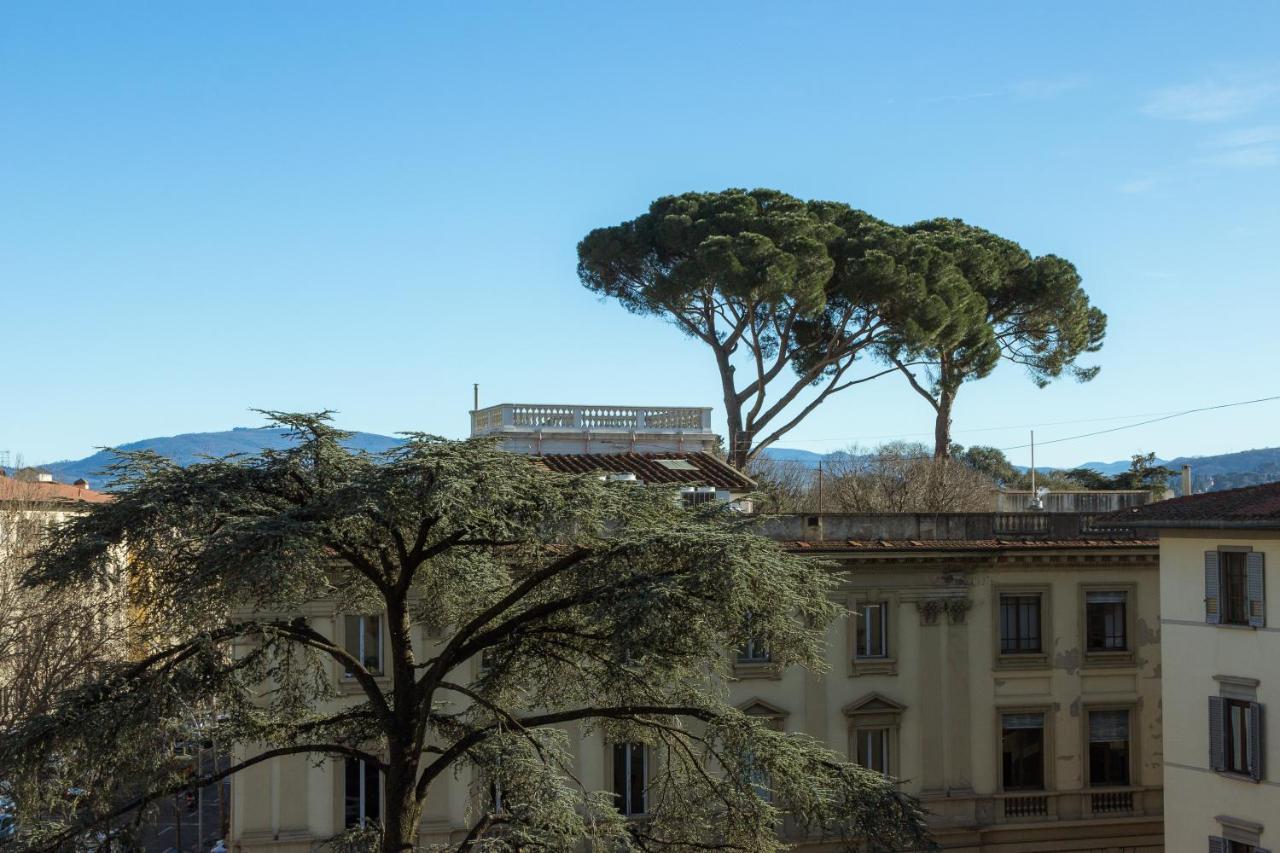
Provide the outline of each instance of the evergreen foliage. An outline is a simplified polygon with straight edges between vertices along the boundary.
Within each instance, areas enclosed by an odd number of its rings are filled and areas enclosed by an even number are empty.
[[[232,774],[271,757],[302,754],[317,761],[362,758],[383,773],[385,821],[377,830],[334,840],[343,849],[410,850],[425,806],[454,774],[501,786],[503,806],[474,809],[469,836],[450,850],[541,851],[576,849],[585,839],[593,850],[781,850],[780,825],[849,849],[916,849],[927,844],[922,808],[891,780],[847,763],[811,738],[773,731],[726,702],[727,651],[752,640],[766,643],[776,665],[823,669],[825,626],[838,615],[828,566],[786,554],[725,507],[683,508],[669,491],[551,473],[484,440],[450,441],[415,433],[382,454],[349,449],[327,415],[271,414],[296,440],[279,449],[180,466],[147,452],[124,453],[115,466],[119,496],[54,530],[27,581],[38,587],[71,591],[113,581],[111,549],[127,543],[136,604],[148,617],[141,656],[64,695],[55,707],[0,734],[0,765],[18,807],[23,845],[33,849],[69,849],[87,826],[118,826],[159,798],[210,782],[179,773],[165,744],[191,735],[194,709],[218,708],[200,720],[199,734],[238,748]],[[658,756],[646,821],[624,821],[603,792],[584,789],[571,773],[571,740],[593,730],[610,740],[646,742]],[[382,678],[302,613],[382,613],[389,638]],[[359,691],[338,697],[336,674],[349,670]],[[70,806],[64,794],[72,784],[81,792]],[[773,796],[758,795],[764,777]]]

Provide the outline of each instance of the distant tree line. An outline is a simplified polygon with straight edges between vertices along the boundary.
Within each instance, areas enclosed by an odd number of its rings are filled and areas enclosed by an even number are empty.
[[[759,456],[748,469],[759,485],[761,498],[759,509],[764,512],[810,512],[863,513],[890,512],[983,512],[994,508],[994,489],[1026,490],[1031,488],[1030,472],[1015,467],[1001,450],[993,447],[952,445],[947,456],[939,459],[922,443],[893,442],[870,449],[854,448],[827,456],[820,466]],[[1156,463],[1154,453],[1133,455],[1129,469],[1111,477],[1087,468],[1064,470],[1037,470],[1036,486],[1056,491],[1095,490],[1149,490],[1162,495],[1175,472]]]

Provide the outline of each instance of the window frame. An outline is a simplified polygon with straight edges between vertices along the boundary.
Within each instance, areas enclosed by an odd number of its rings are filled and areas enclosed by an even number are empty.
[[[1219,624],[1238,627],[1249,627],[1248,564],[1248,551],[1233,547],[1218,547],[1219,568],[1218,572],[1219,582]],[[1237,584],[1229,581],[1234,563],[1238,563],[1239,574],[1238,585],[1240,619],[1227,618],[1232,610],[1232,596],[1227,593],[1229,589],[1234,590]]]
[[[623,818],[643,818],[649,816],[649,789],[652,778],[652,749],[649,745],[636,741],[627,741],[608,744],[608,777],[610,781],[610,793],[615,797],[614,804]],[[643,762],[642,773],[643,785],[639,795],[642,807],[642,811],[632,811],[633,792],[631,787],[633,756],[638,745]],[[624,785],[626,789],[623,793],[616,790],[617,774],[617,760],[619,748],[624,748],[627,766],[624,772]],[[618,807],[619,801],[624,804],[625,808]]]
[[[1136,658],[1137,583],[1080,583],[1079,589],[1080,647],[1083,651],[1083,666],[1090,667],[1122,666],[1134,664]],[[1089,594],[1099,592],[1121,592],[1125,594],[1124,634],[1125,649],[1089,649]]]
[[[1085,789],[1093,790],[1105,790],[1109,788],[1130,788],[1138,785],[1137,779],[1141,766],[1138,755],[1138,711],[1134,705],[1122,703],[1086,704],[1081,715],[1083,721],[1082,740],[1086,747],[1083,751],[1084,770],[1083,777]],[[1128,745],[1127,770],[1128,782],[1122,785],[1094,785],[1091,780],[1093,771],[1092,746],[1090,727],[1090,714],[1105,711],[1123,711],[1128,713]]]
[[[377,619],[377,649],[378,665],[376,670],[369,670],[371,676],[380,679],[387,678],[385,653],[386,643],[385,621],[382,614],[351,614],[343,613],[343,639],[342,648],[349,654],[353,654],[368,671],[364,656],[366,632],[364,628],[364,620]],[[350,623],[352,619],[359,620],[356,635],[356,649],[353,653],[350,634]],[[343,680],[355,680],[354,672],[343,666]]]
[[[1051,584],[1024,584],[1020,585],[995,585],[992,591],[992,639],[994,668],[1001,669],[1050,669],[1050,657],[1047,648],[1051,648],[1053,633],[1052,609],[1053,605],[1052,588]],[[1004,651],[1002,623],[1003,599],[1007,596],[1039,596],[1039,617],[1040,651]]]
[[[891,778],[899,778],[902,774],[900,743],[901,719],[906,710],[905,706],[879,693],[873,692],[862,697],[844,708],[842,713],[846,716],[848,729],[847,757],[849,762],[857,764],[860,739],[865,732],[885,731],[885,769],[881,772]]]
[[[352,758],[343,758],[343,772],[338,779],[338,798],[342,816],[341,823],[343,829],[349,829],[356,826],[364,828],[371,819],[366,813],[368,774],[369,764],[364,759]],[[347,769],[353,763],[358,764],[361,768],[358,774],[359,784],[357,807],[360,813],[359,822],[354,824],[347,823],[347,809],[349,797],[347,789],[348,776]],[[378,781],[377,799],[378,814],[377,823],[381,824],[385,818],[385,794],[383,774],[377,767],[371,767]]]
[[[1055,791],[1054,762],[1049,759],[1054,754],[1054,712],[1051,705],[1017,705],[1015,706],[998,706],[995,710],[995,752],[999,792],[1020,795],[1033,795]],[[1020,714],[1042,714],[1042,787],[1038,789],[1026,788],[1009,788],[1006,782],[1004,768],[1004,716]]]
[[[846,606],[848,611],[847,624],[846,658],[849,677],[876,675],[896,676],[898,672],[897,650],[899,646],[901,616],[901,603],[897,593],[881,589],[865,589],[850,593]],[[862,609],[869,605],[877,605],[882,607],[880,631],[884,654],[877,656],[858,656],[859,637],[863,634],[863,622]]]

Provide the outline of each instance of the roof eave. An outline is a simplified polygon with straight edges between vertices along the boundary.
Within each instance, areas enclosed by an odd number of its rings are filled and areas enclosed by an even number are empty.
[[[1158,529],[1204,529],[1208,530],[1227,529],[1259,529],[1280,530],[1280,519],[1244,519],[1178,520],[1148,520],[1127,518],[1124,523],[1128,527]]]

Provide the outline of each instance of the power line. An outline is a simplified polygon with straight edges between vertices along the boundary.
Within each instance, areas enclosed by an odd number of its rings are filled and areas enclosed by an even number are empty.
[[[1028,424],[958,429],[951,430],[952,434],[962,434],[1007,431],[1084,423],[1093,423],[1120,420],[1125,420],[1130,418],[1174,414],[1173,412],[1161,412],[1157,413],[1136,413],[1121,415]],[[934,435],[933,431],[925,432],[899,433],[877,435],[865,435],[861,436],[788,440],[790,444],[799,444],[836,441],[849,441],[853,442],[865,440],[891,439]]]
[[[1219,404],[1186,410],[1134,423],[1097,431],[1038,442],[1041,446],[1121,431],[1172,419],[1195,413],[1280,400],[1280,395],[1276,395],[1258,399]],[[1005,452],[1029,447],[1030,443],[1001,448]]]

